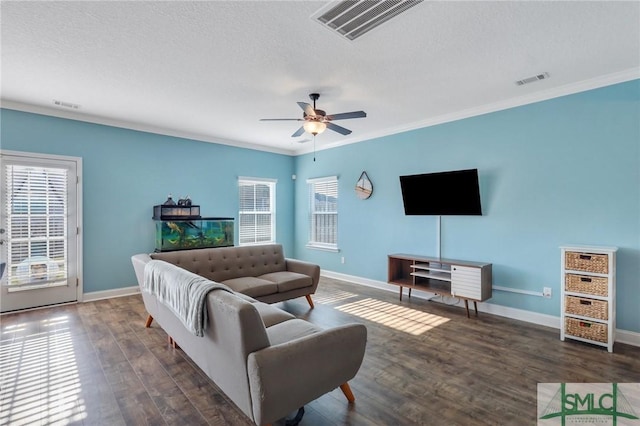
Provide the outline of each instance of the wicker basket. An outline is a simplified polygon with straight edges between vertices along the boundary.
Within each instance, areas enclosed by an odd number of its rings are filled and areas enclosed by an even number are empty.
[[[608,295],[608,279],[605,277],[586,276],[573,274],[565,274],[565,291],[574,292],[607,297]]]
[[[599,300],[570,296],[565,296],[565,313],[570,314],[578,315],[596,319],[607,320],[608,318],[608,302]]]
[[[568,252],[565,253],[565,268],[569,270],[581,271],[605,274],[608,274],[608,254],[599,254],[575,252]]]
[[[605,324],[572,318],[567,317],[565,320],[565,333],[569,335],[604,343],[608,343],[608,334],[607,325]]]

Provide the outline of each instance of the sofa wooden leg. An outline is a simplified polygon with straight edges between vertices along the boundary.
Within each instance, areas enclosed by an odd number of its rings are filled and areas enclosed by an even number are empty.
[[[355,402],[355,398],[352,392],[348,383],[343,383],[345,384],[340,385],[340,388],[343,393],[349,402],[351,403]]]
[[[314,308],[314,304],[312,299],[311,296],[312,295],[307,295],[305,296],[307,301],[311,308]]]
[[[168,343],[175,349],[179,349],[179,347],[174,339],[170,336],[168,336]]]
[[[154,318],[150,315],[149,314],[145,324],[145,327],[148,328],[151,326],[153,319]]]

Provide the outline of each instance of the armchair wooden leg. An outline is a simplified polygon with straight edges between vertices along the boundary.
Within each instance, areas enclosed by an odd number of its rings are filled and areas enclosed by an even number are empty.
[[[340,388],[343,393],[349,402],[351,403],[355,402],[355,398],[352,392],[348,383],[343,383],[345,384],[340,385]]]
[[[306,295],[305,297],[311,308],[314,308],[314,304],[312,299],[311,296],[312,295]]]
[[[150,327],[153,320],[153,317],[150,315],[149,314],[145,324],[145,328],[149,328]]]

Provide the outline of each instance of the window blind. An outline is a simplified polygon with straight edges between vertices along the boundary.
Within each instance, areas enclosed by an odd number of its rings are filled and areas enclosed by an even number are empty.
[[[337,250],[338,198],[338,178],[334,176],[322,178],[312,179],[307,181],[309,185],[309,204],[310,208],[309,223],[310,234],[309,239],[309,246],[328,249],[333,249]]]
[[[7,222],[8,252],[8,285],[17,287],[67,284],[67,169],[62,169],[12,165],[7,165],[5,178],[6,190],[5,211]]]
[[[275,189],[276,181],[270,180],[243,178],[239,178],[239,245],[264,244],[275,242]]]

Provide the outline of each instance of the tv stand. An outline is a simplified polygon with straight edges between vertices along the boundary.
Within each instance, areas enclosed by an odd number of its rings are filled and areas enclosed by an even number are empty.
[[[474,302],[475,313],[477,317],[477,301],[481,302],[491,298],[492,294],[492,265],[485,263],[406,254],[394,254],[388,256],[388,283],[400,286],[399,298],[402,300],[404,286],[408,288],[410,298],[412,288],[441,295],[458,297],[464,300],[467,316],[470,317],[468,304],[469,300]]]

